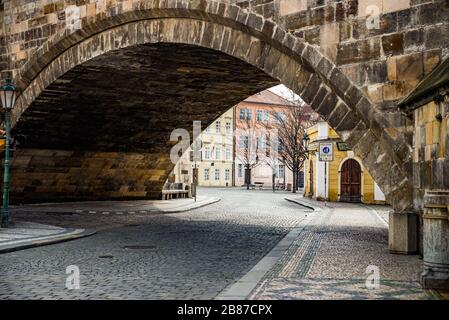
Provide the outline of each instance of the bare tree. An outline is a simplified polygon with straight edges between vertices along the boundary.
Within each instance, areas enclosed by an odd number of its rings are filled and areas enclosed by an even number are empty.
[[[298,97],[291,93],[291,97],[288,98],[288,104],[284,111],[273,108],[274,119],[270,132],[276,134],[277,138],[271,137],[269,141],[271,142],[270,150],[278,151],[276,156],[293,174],[293,193],[297,192],[298,175],[310,153],[307,147],[308,142],[307,129],[316,122],[316,117],[310,108]]]
[[[255,137],[253,123],[252,118],[241,121],[241,126],[236,129],[236,136],[237,140],[236,151],[236,157],[238,161],[242,164],[245,170],[245,182],[248,190],[250,189],[251,183],[251,170],[258,166],[260,164],[259,157],[259,152]]]
[[[271,168],[272,172],[272,189],[274,193],[276,189],[276,179],[279,166],[282,163],[279,158],[278,147],[277,135],[273,134],[273,131],[270,130],[271,134],[266,138],[267,140],[267,147],[265,155],[263,162]],[[268,140],[270,139],[275,139],[272,141]]]

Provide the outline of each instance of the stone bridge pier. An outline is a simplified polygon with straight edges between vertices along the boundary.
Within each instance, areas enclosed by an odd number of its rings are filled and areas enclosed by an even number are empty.
[[[422,196],[413,199],[413,148],[414,120],[400,111],[397,105],[449,53],[449,2],[445,0],[339,0],[217,0],[56,0],[18,1],[4,0],[0,8],[0,68],[2,77],[12,77],[21,90],[13,116],[15,138],[19,143],[14,155],[11,198],[15,203],[54,200],[148,198],[156,197],[173,165],[169,162],[170,134],[174,128],[191,129],[193,120],[201,120],[205,126],[237,102],[258,91],[282,83],[299,95],[334,128],[362,161],[394,207],[390,220],[390,251],[398,253],[416,253],[419,247],[418,238]]]

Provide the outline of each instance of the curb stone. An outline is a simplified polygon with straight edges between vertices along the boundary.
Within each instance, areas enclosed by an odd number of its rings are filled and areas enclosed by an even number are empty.
[[[91,210],[76,210],[76,213],[85,214],[94,214],[98,213],[105,214],[116,214],[120,215],[127,214],[150,214],[154,213],[161,214],[168,214],[172,213],[185,212],[191,210],[197,209],[205,206],[219,202],[222,199],[218,198],[213,198],[213,199],[201,202],[197,202],[195,205],[188,205],[183,208],[179,209],[174,208],[172,209],[156,209],[133,211],[105,211],[101,210],[97,211]]]
[[[28,239],[20,240],[13,243],[8,244],[0,245],[0,254],[5,253],[36,247],[59,243],[73,240],[94,235],[97,231],[93,229],[82,229],[68,228],[67,231],[62,234],[57,234],[52,236],[44,237],[39,237]]]
[[[307,201],[303,200],[300,200],[288,197],[284,199],[290,202],[295,203],[302,206],[314,211],[314,212],[318,212],[322,211],[323,208],[320,207],[312,204]]]
[[[220,198],[213,198],[209,199],[190,204],[181,208],[173,208],[169,209],[155,208],[144,210],[138,210],[134,209],[131,211],[118,210],[116,211],[108,210],[100,209],[102,210],[81,209],[77,209],[73,210],[73,213],[80,214],[96,214],[98,213],[106,215],[111,214],[123,215],[124,214],[166,214],[182,212],[192,210],[216,203],[222,200]],[[29,212],[26,210],[16,209],[16,212]],[[64,212],[54,212],[57,213],[66,213]]]
[[[196,209],[212,204],[216,203],[222,200],[220,199],[222,198],[215,198],[202,202],[197,202],[196,205],[192,206],[186,206],[185,208],[179,209],[167,209],[162,211],[162,210],[159,212],[166,213],[172,213],[183,212]]]

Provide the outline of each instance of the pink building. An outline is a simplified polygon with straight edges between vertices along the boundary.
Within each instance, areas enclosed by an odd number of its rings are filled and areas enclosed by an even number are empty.
[[[285,116],[287,108],[291,105],[287,100],[268,90],[266,90],[248,98],[234,107],[235,135],[234,153],[235,179],[235,186],[241,186],[246,185],[248,178],[251,184],[262,184],[266,187],[272,187],[272,175],[275,174],[275,185],[280,187],[292,185],[293,179],[293,174],[287,167],[274,157],[270,157],[269,151],[265,151],[270,148],[269,137],[269,132],[270,128],[275,122],[277,117]],[[303,175],[301,173],[298,179],[300,188],[304,185]]]

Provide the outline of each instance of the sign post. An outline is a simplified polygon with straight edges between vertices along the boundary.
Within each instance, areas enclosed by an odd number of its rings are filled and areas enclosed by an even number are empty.
[[[197,194],[198,176],[198,169],[195,161],[195,167],[193,169],[193,177],[192,182],[193,182],[191,187],[192,189],[192,195],[194,198],[195,203],[197,200]]]
[[[334,159],[334,144],[331,142],[324,142],[319,144],[319,161],[324,162],[325,164],[324,180],[325,194],[325,198],[327,201],[328,197],[327,178],[327,164],[328,162],[332,162]]]
[[[334,159],[334,144],[331,142],[324,142],[319,144],[319,161],[326,162],[332,162]]]

